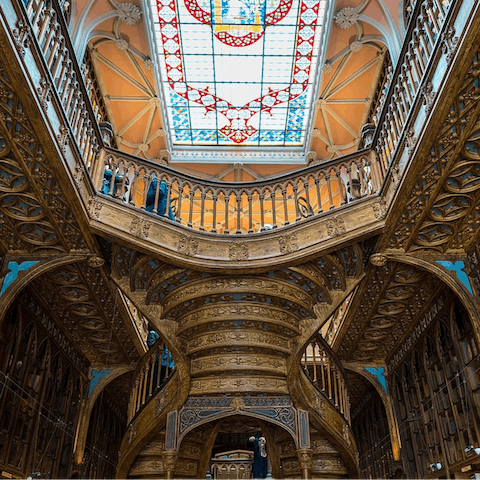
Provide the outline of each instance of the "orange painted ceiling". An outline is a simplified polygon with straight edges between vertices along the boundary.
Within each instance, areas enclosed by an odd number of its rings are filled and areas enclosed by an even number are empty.
[[[134,0],[130,3],[120,3],[115,0],[79,0],[73,4],[70,27],[74,45],[80,58],[88,47],[101,93],[105,100],[108,117],[114,128],[116,146],[121,150],[151,160],[165,158],[167,145],[152,59],[156,56],[151,52],[141,0]],[[309,149],[315,152],[317,159],[326,160],[350,153],[358,149],[362,127],[368,119],[377,85],[382,72],[386,52],[390,51],[393,62],[398,54],[403,28],[403,13],[399,11],[400,2],[391,0],[338,0],[334,6],[335,13],[330,26],[318,98],[315,104],[314,128]],[[248,181],[296,169],[298,165],[284,163],[265,165],[192,164],[174,163],[172,167],[204,177],[212,177],[227,181]]]

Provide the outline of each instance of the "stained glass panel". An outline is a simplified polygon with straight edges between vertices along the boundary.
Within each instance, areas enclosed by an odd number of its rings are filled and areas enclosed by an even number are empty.
[[[282,146],[299,147],[304,144],[314,89],[326,0],[152,0],[152,6],[167,117],[173,146]]]

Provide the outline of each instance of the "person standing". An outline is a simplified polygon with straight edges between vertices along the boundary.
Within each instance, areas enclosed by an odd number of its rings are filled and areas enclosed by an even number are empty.
[[[253,443],[254,457],[252,467],[252,474],[253,478],[257,479],[261,479],[266,478],[268,471],[268,463],[266,447],[266,440],[262,433],[259,433],[255,435],[250,437],[248,441],[249,443]]]

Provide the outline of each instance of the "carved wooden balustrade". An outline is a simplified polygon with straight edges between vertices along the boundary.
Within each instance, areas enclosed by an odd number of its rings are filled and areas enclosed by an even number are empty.
[[[87,78],[85,67],[79,68],[64,19],[64,9],[58,0],[26,0],[26,5],[19,4],[31,25],[18,24],[18,29],[30,30],[43,57],[45,67],[49,72],[49,77],[43,80],[46,93],[51,87],[68,121],[61,134],[77,145],[88,172],[96,171],[94,182],[98,190],[122,200],[126,203],[164,217],[196,230],[224,234],[249,234],[286,226],[333,209],[362,197],[377,193],[381,190],[386,173],[394,158],[397,147],[404,138],[409,142],[408,129],[422,99],[428,103],[429,95],[426,72],[435,68],[435,52],[451,47],[453,35],[448,16],[453,4],[459,3],[452,0],[418,0],[410,5],[411,15],[403,47],[394,72],[389,74],[384,87],[385,91],[374,115],[376,131],[370,151],[361,151],[270,180],[236,184],[202,180],[179,173],[170,168],[111,150],[96,164],[97,149],[110,143],[103,139],[98,123],[105,120],[96,100],[94,109],[91,102],[95,95],[91,78]],[[111,170],[112,180],[106,188],[103,177],[106,167]]]
[[[94,174],[94,183],[98,191],[118,199],[126,203],[172,220],[197,230],[225,234],[249,234],[282,227],[323,213],[360,198],[374,194],[381,186],[385,172],[379,169],[376,160],[370,156],[370,151],[363,151],[270,180],[239,183],[231,183],[199,179],[176,171],[171,168],[134,157],[108,148],[103,161]]]
[[[25,6],[26,14],[30,22],[31,32],[35,38],[46,62],[46,66],[50,73],[50,79],[44,79],[44,87],[47,92],[53,86],[62,105],[71,130],[71,134],[66,130],[61,134],[68,137],[72,134],[87,167],[89,168],[96,153],[101,146],[100,133],[97,121],[103,120],[98,112],[93,111],[90,100],[91,93],[85,87],[84,79],[77,62],[64,19],[63,13],[68,2],[62,2],[63,7],[55,0],[28,0]]]
[[[350,423],[351,419],[350,414],[350,405],[346,382],[346,376],[343,368],[333,352],[328,346],[323,338],[318,334],[312,338],[310,343],[305,350],[301,362],[305,372],[318,391],[322,393],[336,409]]]
[[[129,402],[128,418],[129,423],[158,391],[162,390],[174,373],[175,368],[171,354],[163,341],[159,338],[143,357],[139,363],[134,373]]]
[[[436,48],[443,41],[449,41],[445,23],[449,9],[455,2],[451,0],[418,0],[406,2],[411,10],[409,21],[409,25],[400,56],[394,72],[385,84],[384,98],[380,102],[374,117],[374,121],[377,127],[374,143],[374,147],[381,160],[385,169],[391,164],[405,126],[409,123],[415,101],[419,95],[429,96],[427,85],[422,86],[422,79],[429,66],[430,61]]]

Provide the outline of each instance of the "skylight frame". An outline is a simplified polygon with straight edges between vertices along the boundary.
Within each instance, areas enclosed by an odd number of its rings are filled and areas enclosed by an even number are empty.
[[[144,13],[147,19],[146,24],[150,34],[148,35],[151,51],[156,52],[155,65],[158,90],[166,134],[167,148],[170,154],[170,163],[240,163],[251,164],[255,163],[266,164],[270,163],[295,164],[306,164],[308,152],[311,141],[311,133],[315,112],[315,102],[318,96],[321,73],[321,67],[325,60],[325,48],[323,48],[329,35],[330,26],[333,15],[333,2],[329,0],[318,0],[318,4],[323,4],[324,8],[323,18],[318,17],[321,25],[317,25],[316,42],[318,42],[318,50],[316,64],[310,76],[311,80],[311,99],[310,108],[307,108],[305,123],[305,135],[303,145],[294,146],[263,145],[259,146],[243,145],[174,145],[170,134],[171,128],[169,120],[168,104],[165,93],[165,79],[161,74],[162,67],[157,38],[155,34],[155,24],[156,0],[143,0]]]

